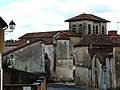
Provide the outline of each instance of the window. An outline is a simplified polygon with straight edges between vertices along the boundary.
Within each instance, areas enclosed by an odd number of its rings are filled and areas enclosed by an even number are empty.
[[[105,34],[105,29],[103,25],[102,26],[102,34]]]
[[[95,34],[95,26],[93,24],[93,34]]]
[[[77,25],[73,24],[72,29],[74,32],[76,30],[76,26]]]
[[[95,60],[94,63],[96,69],[97,66],[97,58],[95,56]]]
[[[80,52],[80,65],[82,65],[83,59],[83,52],[81,47]]]
[[[80,67],[80,81],[82,81],[82,67]]]
[[[88,34],[91,34],[91,25],[89,23],[88,28]]]
[[[83,30],[82,25],[82,24],[79,24],[79,34],[82,34],[82,28]]]
[[[96,34],[98,34],[98,26],[96,24]]]

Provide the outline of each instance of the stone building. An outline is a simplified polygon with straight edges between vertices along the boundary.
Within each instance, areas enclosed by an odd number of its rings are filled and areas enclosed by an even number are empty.
[[[109,21],[99,17],[92,14],[87,14],[83,13],[83,14],[73,17],[69,19],[65,20],[65,22],[69,22],[69,30],[74,31],[77,33],[82,35],[83,36],[89,34],[106,34],[107,32],[107,22],[111,22]]]
[[[27,43],[23,45],[17,47],[9,50],[4,53],[3,54],[3,65],[7,65],[8,67],[13,68],[18,70],[22,70],[23,71],[36,73],[45,72],[45,65],[44,54],[45,52],[44,47],[44,43],[43,45],[42,41],[38,40],[30,43]]]
[[[19,47],[22,46],[27,43],[31,43],[37,40],[40,42],[38,43],[43,42],[40,44],[31,44],[30,50],[33,52],[31,49],[33,48],[38,45],[38,47],[34,48],[36,53],[32,53],[30,54],[34,57],[30,59],[27,53],[30,52],[28,48],[28,51],[25,50],[21,55],[23,55],[23,57],[28,56],[24,59],[27,60],[24,62],[28,63],[29,61],[28,60],[34,61],[34,58],[39,59],[35,57],[40,55],[43,59],[42,59],[45,65],[45,70],[47,73],[50,81],[64,82],[69,81],[69,82],[74,81],[75,81],[77,85],[82,85],[91,87],[95,87],[100,89],[113,88],[120,87],[119,72],[119,49],[120,43],[119,36],[116,31],[109,31],[107,35],[107,22],[111,22],[107,20],[99,17],[92,14],[87,14],[83,13],[83,14],[73,17],[69,19],[65,20],[65,22],[69,22],[69,30],[64,30],[54,31],[44,32],[28,33],[20,37],[18,41],[8,45],[6,45],[6,52],[4,53],[11,51],[10,47],[14,49]],[[28,69],[29,65],[30,64],[24,65],[25,63],[21,62],[20,66],[26,70],[25,66],[27,67],[27,70],[31,70],[30,68]],[[36,67],[40,64],[41,66],[41,63],[33,62],[35,67],[34,70],[40,71],[40,69]],[[19,51],[23,51],[21,47],[15,54],[15,58],[18,54],[16,53]],[[19,65],[19,63],[15,65]]]
[[[20,40],[16,42],[13,44],[6,45],[6,52],[3,54],[6,61],[7,57],[11,60],[11,57],[9,56],[13,56],[12,59],[14,56],[14,64],[15,62],[14,68],[26,71],[35,72],[41,71],[40,68],[41,67],[43,66],[47,72],[49,77],[49,80],[56,81],[71,81],[74,79],[73,76],[73,68],[72,70],[73,65],[73,61],[74,49],[73,45],[79,42],[80,40],[80,36],[75,33],[71,31],[67,30],[63,30],[65,31],[56,31],[48,32],[30,33],[26,34],[19,38]],[[34,43],[32,42],[36,42],[37,43],[32,44],[29,43]],[[9,48],[11,48],[14,48],[9,50]],[[64,71],[64,73],[60,73]],[[16,46],[17,47],[14,47],[12,46]],[[42,42],[42,43],[39,42],[43,41]],[[26,47],[23,46],[26,45]],[[19,57],[23,56],[22,57],[22,58]],[[37,61],[37,62],[35,61],[36,59]],[[30,56],[29,54],[30,52]],[[34,70],[33,68],[34,66]]]
[[[119,51],[119,36],[116,31],[109,31],[108,34],[100,35],[87,35],[75,46],[75,50],[76,56],[75,54],[76,60],[76,84],[88,86],[95,87],[101,89],[112,88],[119,88],[119,74],[117,70],[119,70]]]

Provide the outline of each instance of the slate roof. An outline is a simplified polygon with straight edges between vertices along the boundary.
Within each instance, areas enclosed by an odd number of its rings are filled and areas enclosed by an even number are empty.
[[[107,20],[99,17],[92,14],[86,14],[84,13],[79,15],[66,20],[65,21],[65,22],[69,22],[81,20],[89,20],[103,22],[111,22]]]

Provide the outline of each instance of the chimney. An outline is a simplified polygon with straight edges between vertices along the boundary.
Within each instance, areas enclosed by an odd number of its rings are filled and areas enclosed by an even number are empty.
[[[112,31],[108,31],[108,35],[113,36],[117,36],[117,30],[110,30]]]

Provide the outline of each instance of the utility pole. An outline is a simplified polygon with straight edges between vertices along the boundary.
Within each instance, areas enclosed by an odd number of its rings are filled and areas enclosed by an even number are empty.
[[[119,28],[118,25],[120,22],[118,21],[118,17],[117,20],[117,32]]]

